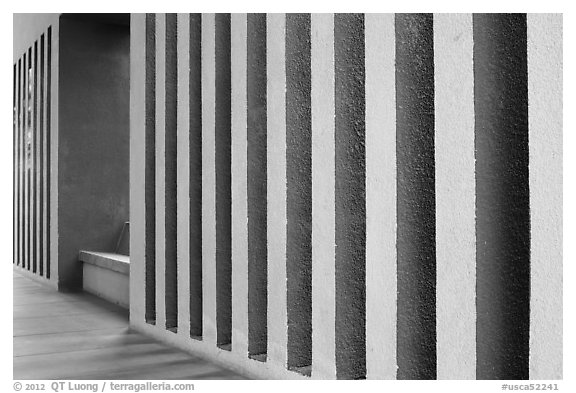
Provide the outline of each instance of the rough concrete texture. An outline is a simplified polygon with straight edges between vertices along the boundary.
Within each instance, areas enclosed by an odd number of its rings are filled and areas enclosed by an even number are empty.
[[[247,165],[248,140],[247,135],[247,18],[246,14],[231,14],[231,53],[232,117],[232,145],[231,149],[232,159],[232,300],[232,351],[243,358],[248,358],[248,240]]]
[[[156,14],[145,14],[145,46],[143,55],[145,64],[144,79],[145,86],[144,93],[144,153],[143,161],[144,169],[144,212],[144,238],[145,246],[144,250],[145,272],[145,321],[155,321],[156,317],[155,291],[156,285],[155,263],[156,257],[156,242],[155,238],[156,228],[156,207],[155,203],[156,193],[155,175],[156,171],[155,161],[156,149],[155,145],[156,85],[155,81],[156,75]],[[131,75],[138,71],[131,67]],[[135,176],[131,175],[131,179]]]
[[[165,203],[164,207],[165,211],[165,293],[166,329],[177,329],[178,309],[177,289],[178,285],[177,268],[177,150],[178,143],[177,134],[177,87],[178,83],[177,66],[177,14],[166,14],[165,75],[165,148],[164,152],[165,156]]]
[[[149,25],[150,16],[145,14],[132,14],[130,26],[130,119],[130,219],[131,227],[130,247],[133,263],[129,280],[130,288],[130,323],[132,327],[140,323],[144,325],[151,315],[154,319],[154,312],[150,313],[150,306],[154,304],[154,295],[150,293],[149,281],[153,276],[148,268],[148,262],[147,249],[149,240],[146,227],[150,216],[147,211],[148,191],[146,183],[146,175],[149,163],[146,152],[147,132],[150,128],[146,125],[148,116],[147,103],[150,97],[149,48],[154,46],[149,43],[151,37]]]
[[[312,302],[311,298],[312,274],[312,162],[311,152],[312,148],[311,121],[311,55],[310,14],[286,14],[285,90],[286,132],[285,138],[286,150],[286,246],[285,250],[287,290],[287,364],[290,369],[312,365]]]
[[[248,332],[249,344],[248,349],[249,355],[258,355],[266,353],[267,333],[267,109],[266,36],[266,14],[248,14],[247,19],[247,141],[248,229]]]
[[[58,162],[58,264],[60,285],[72,289],[81,288],[81,267],[77,262],[78,249],[89,249],[103,251],[113,251],[123,223],[128,221],[129,203],[129,27],[124,25],[105,25],[85,20],[79,21],[62,17],[60,23],[59,95]]]
[[[334,14],[311,14],[311,76],[312,90],[311,94],[312,110],[312,284],[312,377],[316,379],[336,379],[335,330],[335,203],[335,184],[334,83]]]
[[[155,281],[156,287],[155,292],[156,314],[155,325],[163,329],[166,329],[166,282],[165,278],[166,270],[166,205],[166,186],[165,175],[166,156],[165,152],[166,146],[166,82],[166,14],[156,14],[156,34],[155,45],[156,49],[155,98],[155,166],[155,238],[156,243],[155,250]]]
[[[473,19],[474,35],[474,68],[476,183],[476,197],[477,329],[477,366],[476,375],[478,379],[528,379],[528,369],[530,301],[530,230],[528,156],[528,107],[526,14],[475,14]]]
[[[178,329],[177,334],[191,338],[191,322],[198,319],[191,315],[191,302],[201,302],[201,296],[192,298],[190,284],[190,270],[199,262],[191,258],[190,253],[191,249],[190,244],[191,240],[190,229],[191,224],[190,213],[190,206],[194,201],[190,199],[190,137],[195,134],[190,128],[190,64],[190,14],[177,14],[177,45],[176,49],[177,65],[177,126],[176,137],[178,142],[177,147],[177,203],[178,208],[176,237],[177,247],[177,284],[178,312],[177,317]],[[201,160],[201,156],[195,158]]]
[[[396,276],[396,110],[395,87],[395,31],[393,14],[365,14],[366,70],[366,204],[366,378],[371,379],[395,379],[397,370],[396,353],[396,303],[397,299]]]
[[[201,60],[201,14],[190,14],[189,19],[189,128],[189,224],[189,261],[190,267],[189,271],[190,305],[190,336],[202,336],[202,99],[201,95],[202,89]]]
[[[287,127],[286,116],[286,62],[285,58],[286,48],[286,14],[267,14],[267,52],[267,164],[267,193],[268,269],[267,356],[266,362],[279,368],[286,368],[288,360],[288,312],[287,303],[289,295],[287,291],[287,256],[287,176],[286,131]]]
[[[215,129],[215,153],[216,231],[216,281],[217,291],[216,295],[217,309],[217,344],[223,346],[231,343],[231,320],[232,316],[231,301],[231,71],[230,44],[230,14],[215,14]]]
[[[335,14],[334,19],[335,78],[335,205],[336,225],[335,229],[336,251],[336,366],[338,379],[362,379],[366,377],[365,342],[365,245],[366,223],[365,196],[365,123],[364,14]]]
[[[562,68],[563,61],[562,48],[562,37],[563,23],[561,14],[527,14],[528,93],[529,137],[530,143],[529,160],[531,238],[530,339],[529,379],[563,379],[563,336],[562,315],[563,311],[562,246]]]
[[[396,52],[397,180],[397,255],[398,302],[397,343],[398,379],[436,379],[436,265],[435,232],[435,176],[434,153],[434,71],[433,18],[431,14],[396,14]]]
[[[475,192],[474,123],[474,102],[472,14],[434,14],[435,121],[436,237],[437,281],[436,303],[437,359],[437,379],[476,379],[476,339],[475,335],[476,317],[476,281]]]
[[[201,39],[201,68],[203,85],[202,92],[202,184],[202,244],[203,320],[203,342],[215,345],[217,341],[216,322],[217,293],[216,280],[216,206],[215,193],[216,189],[215,166],[215,66],[215,16],[211,14],[202,14]]]

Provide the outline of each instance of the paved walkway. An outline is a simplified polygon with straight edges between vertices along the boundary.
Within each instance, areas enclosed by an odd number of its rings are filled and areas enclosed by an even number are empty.
[[[43,286],[14,272],[13,323],[13,379],[119,379],[123,380],[154,379],[166,380],[175,379],[245,379],[239,375],[186,353],[165,345],[128,329],[128,312],[87,293],[65,294]]]

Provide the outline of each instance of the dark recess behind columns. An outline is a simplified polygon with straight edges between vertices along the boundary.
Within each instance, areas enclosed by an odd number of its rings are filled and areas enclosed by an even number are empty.
[[[397,126],[396,130],[397,178],[397,278],[398,282],[397,305],[397,345],[398,379],[436,379],[436,286],[435,231],[435,173],[434,150],[434,77],[433,22],[432,14],[396,14],[395,22],[396,32],[396,106]]]
[[[228,350],[231,342],[231,325],[232,321],[231,298],[231,59],[230,14],[217,13],[215,17],[215,106],[215,143],[216,187],[216,293],[217,315],[217,344]]]
[[[267,116],[266,91],[267,87],[266,70],[266,14],[247,14],[247,194],[248,224],[248,355],[258,355],[266,353],[267,345]]]
[[[177,14],[166,14],[165,92],[165,213],[165,292],[166,328],[173,331],[177,330],[178,314],[178,308],[177,289],[178,285],[177,274],[177,80]]]
[[[476,338],[477,342],[477,379],[529,379],[530,249],[528,111],[526,14],[475,14],[473,21],[474,50],[476,189],[477,296],[476,300],[477,312]]]
[[[334,19],[335,87],[335,233],[336,251],[335,255],[336,315],[336,366],[338,379],[362,379],[366,377],[365,308],[365,260],[366,256],[365,243],[366,224],[365,193],[365,115],[364,18],[363,14],[335,14]]]
[[[201,76],[201,14],[190,14],[190,72],[189,76],[190,128],[189,138],[190,142],[190,183],[189,197],[190,201],[190,251],[190,335],[195,337],[202,336],[202,212],[202,112],[201,91],[202,87]]]
[[[287,359],[289,369],[311,365],[312,359],[312,304],[311,300],[312,250],[311,238],[312,222],[312,180],[311,153],[312,145],[311,122],[311,21],[310,14],[286,14],[286,42],[285,46],[286,68],[286,155],[287,241],[286,254],[288,322]]]
[[[52,27],[50,26],[47,31],[46,58],[46,85],[46,142],[47,146],[46,157],[47,167],[46,174],[47,192],[46,190],[47,207],[46,226],[47,230],[46,235],[46,250],[47,256],[46,277],[50,280],[51,270],[51,228],[50,224],[51,220],[51,149],[51,97],[52,91],[51,87],[52,75]]]
[[[146,64],[145,85],[145,292],[145,320],[150,323],[155,323],[156,315],[155,299],[156,295],[155,260],[155,234],[156,230],[155,215],[155,123],[156,93],[155,89],[156,67],[155,49],[156,45],[156,15],[148,13],[146,17],[146,39],[145,58]]]

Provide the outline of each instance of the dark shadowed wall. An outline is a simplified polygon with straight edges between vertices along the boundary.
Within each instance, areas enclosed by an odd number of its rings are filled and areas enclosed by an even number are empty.
[[[63,16],[60,22],[60,50],[59,87],[60,98],[59,117],[59,247],[60,287],[75,289],[81,287],[82,279],[81,267],[77,262],[78,251],[82,249],[113,252],[123,224],[129,217],[129,64],[130,38],[128,25],[99,23],[86,19],[71,18]]]

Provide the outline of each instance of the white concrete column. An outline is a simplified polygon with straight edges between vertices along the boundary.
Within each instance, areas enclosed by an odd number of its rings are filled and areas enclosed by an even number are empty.
[[[312,312],[312,377],[319,379],[336,379],[335,344],[335,131],[334,108],[334,25],[333,14],[312,14],[311,19],[312,136]]]
[[[18,249],[19,267],[23,266],[23,247],[24,203],[24,138],[23,115],[24,107],[23,103],[24,85],[24,69],[23,58],[21,57],[19,61],[18,71],[19,75],[19,88],[20,92],[18,97],[20,109],[18,115],[18,130],[19,168],[18,191],[19,214],[18,219]]]
[[[59,115],[59,44],[59,23],[54,23],[49,30],[50,34],[51,49],[49,71],[51,75],[50,80],[50,133],[50,161],[49,165],[50,177],[50,226],[49,230],[50,234],[50,278],[54,283],[58,283],[59,278],[58,265],[59,258],[58,241],[58,230],[59,226],[58,217],[58,202],[59,198],[58,175],[58,155],[59,137],[58,133]]]
[[[190,144],[189,89],[190,61],[190,19],[189,14],[178,14],[177,19],[177,75],[178,79],[177,98],[177,202],[178,209],[177,216],[177,245],[178,309],[178,335],[188,338],[190,334],[190,227],[189,181],[190,177]]]
[[[531,236],[531,262],[530,343],[529,374],[530,379],[562,379],[563,375],[563,300],[562,231],[562,197],[562,122],[563,56],[562,33],[563,27],[562,14],[527,14],[528,62],[529,168]]]
[[[24,262],[23,267],[30,271],[31,260],[30,255],[31,240],[30,231],[31,216],[30,201],[31,197],[30,186],[31,181],[30,170],[30,161],[28,158],[28,134],[30,130],[28,126],[30,114],[28,108],[30,104],[28,87],[30,83],[30,75],[28,65],[30,63],[32,55],[32,51],[26,50],[25,54],[23,72],[24,83],[23,88],[24,99],[23,100],[23,134],[24,186],[24,256],[23,258]]]
[[[247,14],[231,14],[231,85],[232,89],[231,106],[232,113],[231,128],[231,158],[232,166],[231,170],[232,202],[232,351],[244,357],[248,357],[248,242],[247,191]]]
[[[48,74],[50,70],[48,67],[48,49],[47,32],[44,32],[44,39],[43,68],[44,75],[43,84],[43,99],[42,108],[43,112],[42,127],[43,131],[42,152],[43,156],[42,167],[42,173],[43,181],[41,187],[42,187],[43,199],[41,207],[42,220],[43,224],[41,230],[43,240],[41,246],[43,258],[42,259],[44,277],[47,277],[48,261],[49,257],[48,252],[49,249],[48,244],[49,216],[48,189],[49,185],[48,176],[49,167],[48,152],[49,147],[48,144],[49,139],[48,130],[48,115],[47,110],[49,109],[47,104],[48,100]]]
[[[34,72],[35,76],[34,93],[35,104],[33,108],[34,124],[33,138],[34,142],[33,154],[34,158],[34,166],[33,170],[35,174],[33,187],[34,189],[34,237],[35,273],[40,277],[40,267],[42,263],[41,240],[42,221],[41,219],[42,209],[40,197],[42,184],[41,171],[41,158],[42,140],[40,115],[41,105],[41,92],[40,88],[41,82],[41,43],[39,38],[35,43],[35,63]]]
[[[216,323],[216,234],[215,193],[216,189],[215,168],[215,18],[214,14],[202,14],[202,21],[202,163],[202,245],[203,309],[203,341],[210,345],[215,345],[217,336]]]
[[[131,42],[130,47],[130,90],[131,94],[130,109],[130,254],[131,263],[130,270],[130,321],[131,325],[144,323],[145,309],[145,223],[146,218],[145,209],[145,92],[146,81],[145,74],[146,29],[145,14],[131,14],[130,33]]]
[[[437,311],[437,379],[476,379],[476,290],[475,183],[473,52],[472,14],[434,14],[435,117],[436,205]]]
[[[366,368],[368,379],[396,379],[397,362],[396,357],[397,286],[396,273],[396,110],[395,87],[395,27],[394,14],[365,14],[365,29],[366,115]]]
[[[267,15],[267,151],[268,219],[267,223],[268,243],[268,310],[267,314],[268,334],[268,342],[267,361],[283,368],[287,367],[287,315],[286,232],[287,219],[286,204],[286,93],[285,46],[286,20],[285,14],[276,13]]]
[[[156,254],[155,258],[156,264],[156,326],[164,329],[166,325],[165,286],[165,268],[166,264],[165,255],[166,244],[165,233],[165,119],[166,82],[165,80],[166,56],[166,14],[156,14],[156,107],[156,137],[155,141],[156,147],[156,176],[155,180],[156,200]]]

